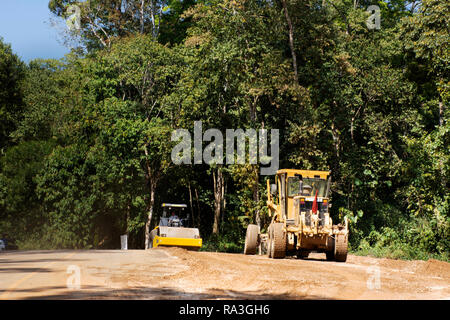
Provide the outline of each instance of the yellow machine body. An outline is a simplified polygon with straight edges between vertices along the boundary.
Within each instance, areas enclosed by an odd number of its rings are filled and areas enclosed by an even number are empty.
[[[326,171],[291,169],[282,169],[277,171],[275,178],[275,184],[271,184],[267,179],[267,204],[272,220],[269,226],[267,235],[259,234],[259,226],[251,225],[247,228],[246,241],[243,253],[250,254],[255,254],[255,247],[261,244],[261,239],[267,239],[267,251],[270,258],[281,258],[287,255],[295,255],[299,258],[306,258],[310,252],[325,252],[328,260],[333,260],[343,262],[347,260],[348,224],[346,217],[343,224],[334,225],[328,211],[331,206],[330,199],[331,171]]]
[[[182,247],[188,249],[197,250],[201,248],[202,246],[202,239],[200,238],[191,238],[171,237],[167,237],[163,236],[155,235],[153,239],[153,247],[155,248],[161,246],[169,246]],[[160,227],[156,227],[154,230],[158,229]]]

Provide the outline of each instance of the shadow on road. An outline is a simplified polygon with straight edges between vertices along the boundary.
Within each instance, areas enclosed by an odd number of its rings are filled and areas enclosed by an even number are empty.
[[[23,299],[26,300],[101,300],[107,299],[120,300],[197,300],[255,300],[323,300],[328,298],[317,296],[302,296],[286,294],[280,294],[276,295],[270,294],[265,294],[257,292],[244,292],[231,290],[211,289],[203,293],[181,291],[177,289],[168,287],[155,288],[139,287],[124,289],[108,289],[92,286],[80,290],[72,291],[62,287],[48,287],[30,290],[30,297]],[[66,291],[57,294],[45,295],[38,294],[33,298],[32,293],[39,293],[53,289],[66,289]],[[25,294],[28,290],[22,290]]]
[[[20,260],[16,260],[12,258],[10,259],[0,259],[0,266],[6,264],[12,264],[31,263],[40,263],[51,262],[68,261],[66,260],[75,261],[85,261],[85,259],[72,259],[74,258],[66,259],[61,259],[57,258],[51,259],[46,259]]]
[[[32,268],[34,267],[26,268],[13,268],[7,267],[9,268],[0,268],[0,273],[28,273],[41,272],[39,273],[47,272],[51,272],[53,271],[47,268]]]

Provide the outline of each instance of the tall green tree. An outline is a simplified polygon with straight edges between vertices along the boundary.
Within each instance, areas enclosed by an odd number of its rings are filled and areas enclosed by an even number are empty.
[[[448,62],[450,58],[450,28],[449,23],[450,9],[450,5],[447,1],[425,0],[421,2],[418,13],[405,19],[402,26],[402,37],[405,41],[405,48],[413,51],[418,60],[426,64],[426,68],[427,76],[433,78],[433,83],[430,84],[436,89],[435,94],[438,98],[438,112],[439,125],[443,126],[446,116],[446,107],[450,101],[450,68]]]
[[[112,42],[123,37],[139,34],[149,34],[155,39],[159,38],[161,26],[162,26],[166,41],[173,41],[167,37],[179,37],[178,33],[183,34],[184,22],[179,21],[180,15],[185,9],[193,5],[196,1],[164,0],[90,0],[86,1],[66,0],[50,0],[48,6],[51,12],[57,17],[65,19],[73,28],[67,31],[69,38],[74,38],[80,41],[86,46],[88,50],[103,48],[110,48]],[[167,15],[167,23],[165,21]]]
[[[23,96],[21,84],[25,76],[25,64],[11,51],[11,46],[3,42],[3,38],[0,38],[0,156],[6,152],[6,148],[11,145],[11,140],[10,135],[16,128],[22,116],[21,112],[23,107]]]

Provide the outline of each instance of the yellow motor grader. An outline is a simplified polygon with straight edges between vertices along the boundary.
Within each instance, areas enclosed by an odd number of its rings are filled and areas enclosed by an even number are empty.
[[[348,238],[348,221],[344,217],[344,223],[334,225],[328,211],[331,205],[329,201],[331,180],[330,171],[299,170],[293,169],[283,169],[276,172],[276,184],[271,184],[267,179],[267,192],[268,198],[267,203],[272,219],[267,234],[261,234],[258,225],[251,224],[247,227],[244,254],[255,254],[258,247],[265,241],[267,245],[267,253],[270,258],[283,258],[287,255],[299,258],[307,258],[310,252],[324,252],[328,261],[345,262],[347,258]]]

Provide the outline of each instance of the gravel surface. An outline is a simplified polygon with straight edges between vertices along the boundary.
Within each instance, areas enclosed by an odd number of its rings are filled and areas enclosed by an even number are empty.
[[[374,258],[349,255],[346,263],[331,262],[325,261],[325,254],[310,254],[309,258],[303,260],[292,258],[270,260],[266,256],[188,251],[180,248],[158,248],[149,250],[106,250],[18,251],[0,253],[0,299],[273,299],[450,299],[450,263],[435,260],[423,261],[406,261]]]

